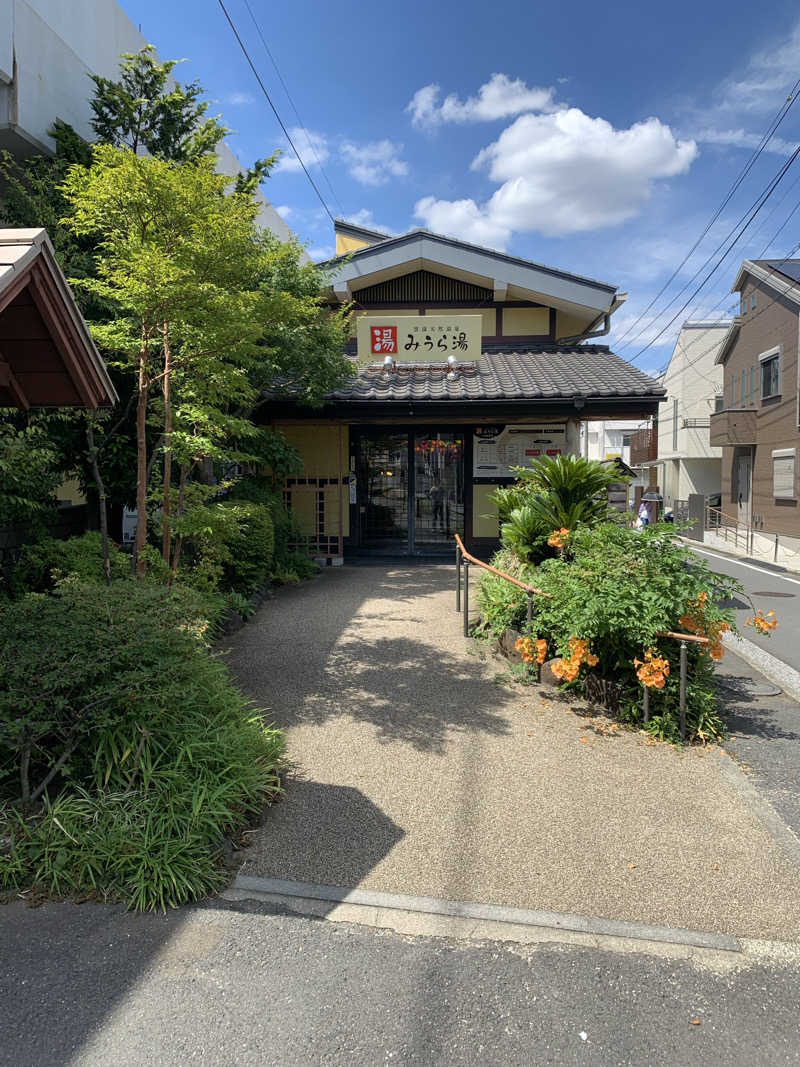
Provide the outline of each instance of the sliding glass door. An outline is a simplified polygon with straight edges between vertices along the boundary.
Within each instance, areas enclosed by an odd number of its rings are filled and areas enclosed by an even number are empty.
[[[402,554],[426,554],[451,549],[455,532],[464,533],[464,433],[451,431],[390,430],[378,427],[354,431],[357,478],[359,545],[363,550]]]

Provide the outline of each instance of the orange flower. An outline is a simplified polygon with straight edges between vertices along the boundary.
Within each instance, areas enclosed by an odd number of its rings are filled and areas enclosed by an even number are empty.
[[[778,623],[773,610],[767,611],[766,616],[760,608],[752,618],[746,619],[746,625],[752,625],[759,633],[768,634],[777,627]]]
[[[567,528],[561,528],[560,530],[554,531],[548,539],[547,544],[552,547],[559,548],[559,549],[563,548],[569,537],[571,531]]]
[[[535,640],[528,636],[524,636],[517,639],[515,643],[515,649],[521,654],[522,662],[542,664],[546,658],[548,643],[545,639],[541,638]]]
[[[644,660],[634,659],[634,666],[638,668],[637,676],[644,686],[663,689],[670,671],[669,660],[665,657],[657,655],[657,650],[649,647],[644,653]]]

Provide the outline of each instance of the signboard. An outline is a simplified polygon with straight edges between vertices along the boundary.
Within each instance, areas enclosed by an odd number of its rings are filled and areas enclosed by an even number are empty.
[[[387,355],[393,356],[398,363],[407,362],[444,363],[452,354],[460,361],[478,360],[481,354],[482,316],[473,314],[410,316],[389,313],[385,315],[361,315],[357,322],[357,348],[359,364],[382,362]]]
[[[533,459],[545,455],[554,456],[566,453],[566,423],[540,423],[536,424],[480,427],[475,429],[473,437],[473,478],[514,478],[512,467],[525,466]]]

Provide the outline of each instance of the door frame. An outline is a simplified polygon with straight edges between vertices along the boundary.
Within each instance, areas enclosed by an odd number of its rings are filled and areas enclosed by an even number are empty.
[[[467,464],[467,447],[470,431],[468,426],[430,423],[415,423],[372,424],[351,424],[349,436],[350,442],[350,475],[356,479],[356,501],[350,505],[350,534],[348,547],[352,553],[366,557],[416,557],[421,558],[450,556],[454,550],[454,545],[447,542],[439,546],[426,545],[425,549],[417,549],[415,542],[415,530],[416,476],[414,447],[415,439],[437,431],[462,436],[461,454],[464,525],[464,536],[468,535],[471,522],[471,481],[467,476],[471,469]],[[358,480],[361,455],[361,440],[375,433],[405,433],[407,437],[408,458],[407,517],[408,532],[406,540],[389,542],[384,546],[365,546],[362,542],[362,488]]]

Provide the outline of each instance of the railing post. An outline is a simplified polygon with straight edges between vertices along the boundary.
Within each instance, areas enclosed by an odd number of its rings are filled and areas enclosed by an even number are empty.
[[[469,560],[465,558],[463,563],[464,573],[463,611],[463,624],[465,637],[469,637]]]
[[[529,590],[527,593],[527,629],[529,635],[532,625],[533,609],[533,593]]]
[[[775,535],[774,556],[774,562],[777,562],[778,556],[779,539],[779,535],[777,534]]]
[[[461,605],[461,552],[460,547],[456,543],[456,611],[460,613]]]
[[[687,644],[683,640],[680,645],[680,722],[680,733],[682,742],[686,741],[686,709],[687,687]]]
[[[649,688],[645,685],[643,685],[643,722],[646,726],[649,720]]]

